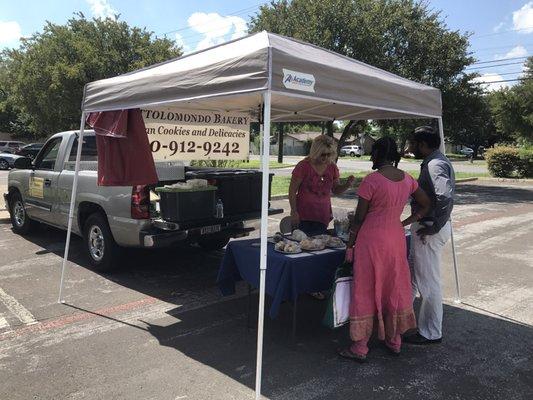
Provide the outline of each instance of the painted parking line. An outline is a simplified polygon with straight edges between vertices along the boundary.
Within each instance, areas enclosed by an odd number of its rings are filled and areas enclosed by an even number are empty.
[[[37,323],[37,322],[33,315],[12,296],[8,294],[0,287],[0,301],[24,324],[28,325]]]

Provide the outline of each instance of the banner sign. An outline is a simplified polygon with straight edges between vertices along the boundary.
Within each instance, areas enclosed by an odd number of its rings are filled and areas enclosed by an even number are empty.
[[[249,114],[186,110],[166,109],[142,110],[143,117],[154,161],[189,160],[244,160],[249,158],[249,136],[250,118]]]

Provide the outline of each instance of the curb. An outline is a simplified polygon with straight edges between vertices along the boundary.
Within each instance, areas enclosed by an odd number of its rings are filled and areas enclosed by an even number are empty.
[[[463,183],[475,181],[479,180],[479,178],[475,177],[471,177],[473,178],[468,178],[456,179],[455,181],[456,185],[458,183]]]
[[[503,183],[509,182],[514,183],[533,183],[533,179],[531,178],[504,178],[488,177],[484,177],[479,179],[482,181],[485,181]]]

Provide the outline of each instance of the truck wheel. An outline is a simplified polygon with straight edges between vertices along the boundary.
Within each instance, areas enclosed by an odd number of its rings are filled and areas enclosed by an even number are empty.
[[[205,235],[199,237],[197,241],[198,245],[203,249],[207,251],[212,251],[219,250],[226,246],[230,240],[229,236],[223,233],[216,233],[214,234]]]
[[[7,161],[4,159],[0,159],[0,170],[5,170],[9,169],[9,165],[8,161]]]
[[[120,258],[119,256],[120,250],[114,240],[106,218],[102,213],[97,212],[90,215],[87,219],[84,225],[83,236],[86,250],[93,269],[100,272],[107,272],[113,270],[118,266]]]
[[[11,194],[9,202],[10,208],[10,217],[13,228],[13,230],[16,234],[25,235],[30,233],[34,229],[36,222],[30,219],[27,213],[21,196],[19,192],[15,192]]]

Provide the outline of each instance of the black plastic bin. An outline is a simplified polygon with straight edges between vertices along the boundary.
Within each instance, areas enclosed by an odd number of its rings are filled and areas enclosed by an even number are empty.
[[[217,186],[216,199],[222,199],[224,210],[224,215],[231,216],[246,213],[257,212],[261,210],[262,182],[262,174],[260,171],[248,170],[228,170],[222,171],[204,170],[203,169],[186,171],[186,179],[193,179],[193,178],[210,180],[210,184]],[[270,197],[270,190],[273,174],[270,174],[269,191],[269,199]]]
[[[211,186],[188,190],[182,189],[161,187],[155,189],[160,197],[160,211],[162,219],[173,222],[184,222],[194,220],[199,220],[213,218],[215,214],[216,194],[217,187]]]

